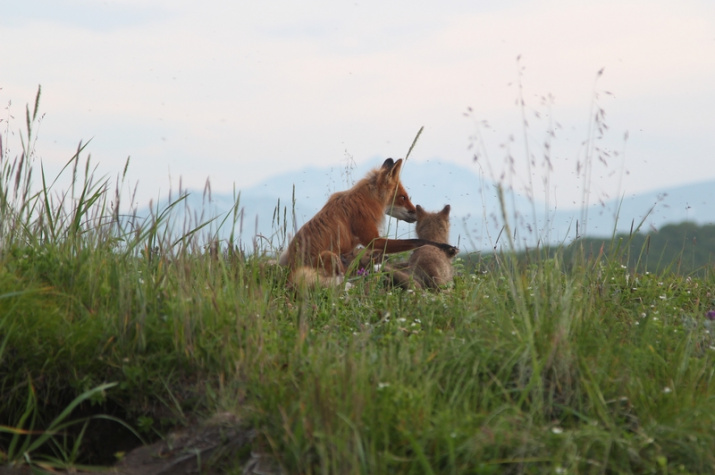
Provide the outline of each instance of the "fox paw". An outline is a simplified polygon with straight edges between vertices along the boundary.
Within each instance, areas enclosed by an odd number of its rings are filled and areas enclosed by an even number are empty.
[[[459,253],[459,249],[456,247],[452,246],[448,244],[442,244],[440,247],[445,254],[450,258],[454,257]]]

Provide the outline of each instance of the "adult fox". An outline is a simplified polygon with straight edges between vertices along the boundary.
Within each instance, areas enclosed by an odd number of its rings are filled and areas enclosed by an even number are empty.
[[[388,158],[381,167],[370,172],[350,189],[332,194],[322,209],[299,229],[278,262],[291,268],[289,280],[292,284],[316,285],[333,285],[341,283],[346,268],[341,256],[350,254],[360,244],[369,252],[395,253],[412,250],[425,245],[437,246],[449,255],[456,255],[458,249],[446,243],[438,243],[424,239],[388,239],[380,236],[386,214],[409,223],[416,221],[416,208],[410,201],[399,177],[403,161]]]

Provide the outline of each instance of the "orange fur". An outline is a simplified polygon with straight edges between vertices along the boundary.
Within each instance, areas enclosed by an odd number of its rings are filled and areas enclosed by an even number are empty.
[[[457,249],[445,243],[438,243],[424,239],[390,239],[379,237],[385,213],[408,222],[416,221],[416,208],[410,201],[398,175],[404,161],[387,159],[380,168],[374,170],[348,190],[333,194],[321,210],[298,230],[280,259],[280,263],[291,268],[290,281],[295,284],[301,282],[311,285],[317,284],[330,285],[335,283],[335,276],[342,276],[346,269],[340,256],[349,254],[359,245],[366,247],[369,252],[380,251],[387,254],[412,250],[425,245],[437,246],[447,253],[455,256]]]

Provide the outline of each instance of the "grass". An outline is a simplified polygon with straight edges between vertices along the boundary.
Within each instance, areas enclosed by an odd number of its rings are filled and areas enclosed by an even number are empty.
[[[38,108],[28,109],[21,154],[12,160],[4,153],[0,182],[0,464],[75,469],[112,463],[130,448],[228,411],[255,433],[248,449],[219,454],[238,474],[250,451],[266,455],[287,473],[712,473],[715,469],[715,343],[706,313],[715,307],[713,275],[693,279],[670,273],[636,273],[623,266],[624,254],[586,257],[565,267],[562,253],[534,252],[527,264],[506,251],[480,263],[482,272],[468,273],[457,260],[457,277],[451,290],[435,293],[410,293],[384,288],[375,273],[357,281],[349,292],[326,289],[295,296],[286,290],[286,274],[258,255],[246,256],[231,243],[212,244],[214,237],[200,222],[185,226],[177,237],[162,209],[146,220],[120,214],[119,193],[112,193],[108,180],[95,181],[81,145],[64,170],[74,176],[72,190],[58,192],[40,170],[40,191],[33,191],[33,128]],[[100,436],[102,448],[90,443]]]

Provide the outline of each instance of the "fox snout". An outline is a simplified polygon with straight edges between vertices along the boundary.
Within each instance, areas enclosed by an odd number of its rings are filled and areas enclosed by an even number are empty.
[[[387,209],[386,214],[400,220],[404,221],[408,223],[412,223],[416,222],[417,218],[416,211],[412,210],[399,206],[393,206]]]

